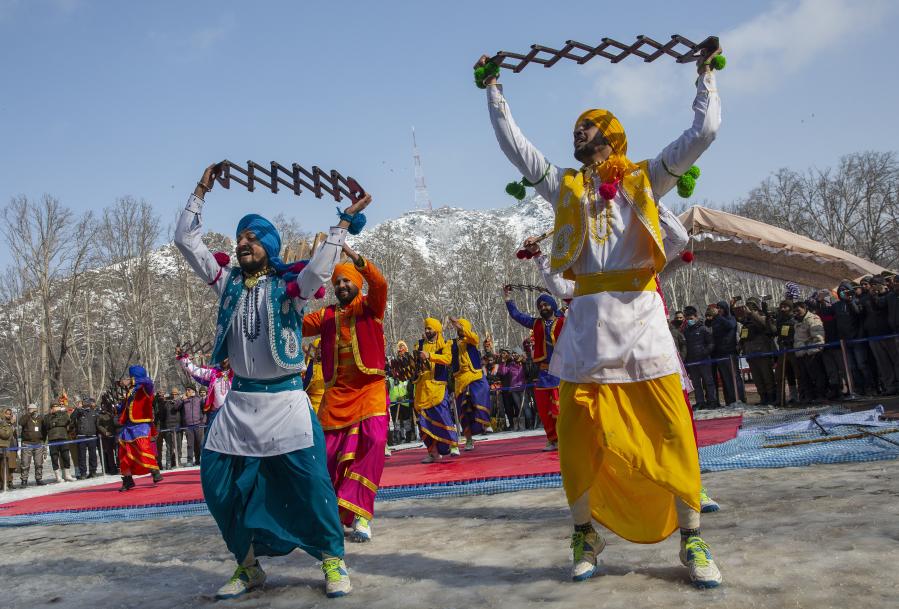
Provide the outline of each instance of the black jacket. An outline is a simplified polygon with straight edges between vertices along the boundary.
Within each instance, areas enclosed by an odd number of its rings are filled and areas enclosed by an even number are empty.
[[[863,322],[864,336],[871,337],[886,335],[891,333],[889,324],[886,298],[886,294],[880,295],[871,292],[863,294],[860,298],[860,304],[863,311]]]
[[[71,419],[68,413],[64,409],[51,412],[44,417],[43,423],[47,440],[52,442],[69,440],[69,431],[71,427]]]
[[[694,326],[685,325],[683,330],[686,346],[686,362],[695,362],[707,359],[711,356],[714,347],[712,331],[699,321]]]
[[[887,319],[892,333],[899,333],[899,293],[892,291],[886,296],[887,312]]]
[[[77,435],[82,436],[93,436],[97,435],[98,429],[97,425],[100,414],[96,408],[83,408],[76,408],[72,415],[73,422]]]
[[[793,348],[794,343],[795,321],[794,317],[790,314],[785,315],[779,311],[776,319],[777,331],[777,345],[780,350]]]
[[[713,357],[724,357],[736,354],[737,350],[737,335],[736,331],[737,323],[735,318],[731,313],[728,303],[723,301],[718,302],[719,314],[713,318],[711,326],[713,339]]]

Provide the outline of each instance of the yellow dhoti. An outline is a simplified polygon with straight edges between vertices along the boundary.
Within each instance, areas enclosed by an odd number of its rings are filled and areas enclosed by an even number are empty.
[[[559,455],[563,485],[570,505],[588,491],[591,512],[594,519],[624,539],[639,543],[656,543],[666,538],[679,528],[675,503],[677,497],[695,510],[699,510],[700,475],[696,444],[690,414],[685,405],[679,375],[672,375],[646,381],[616,384],[581,384],[562,381],[560,388],[560,414],[558,419]]]

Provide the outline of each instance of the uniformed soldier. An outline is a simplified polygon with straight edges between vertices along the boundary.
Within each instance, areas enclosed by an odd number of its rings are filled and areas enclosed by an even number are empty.
[[[41,416],[37,413],[37,404],[28,404],[27,411],[20,416],[18,424],[21,431],[20,436],[22,442],[20,475],[22,488],[26,487],[32,460],[34,463],[35,479],[36,485],[43,485],[42,474],[45,455],[45,447],[46,433]]]

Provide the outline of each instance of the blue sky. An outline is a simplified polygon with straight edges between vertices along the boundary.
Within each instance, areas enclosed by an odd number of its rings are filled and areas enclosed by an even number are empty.
[[[473,87],[471,65],[482,52],[527,49],[532,42],[558,47],[567,39],[596,42],[605,35],[628,41],[641,32],[661,41],[676,32],[698,41],[711,33],[720,35],[729,63],[719,78],[724,120],[718,140],[700,162],[703,172],[695,197],[717,205],[739,198],[776,168],[834,165],[842,154],[863,150],[896,150],[899,139],[899,82],[891,65],[899,16],[896,2],[833,0],[722,3],[653,1],[633,2],[361,2],[0,0],[0,60],[3,82],[0,113],[0,202],[18,194],[52,194],[76,210],[99,209],[125,194],[148,200],[169,225],[206,165],[220,159],[292,162],[335,169],[354,176],[376,197],[369,221],[395,217],[413,206],[413,185],[410,126],[415,126],[432,201],[472,209],[507,205],[504,183],[517,177],[493,140],[483,92]],[[694,70],[663,58],[650,65],[633,59],[614,66],[598,59],[583,67],[569,62],[548,70],[536,66],[502,77],[513,113],[526,134],[556,163],[570,163],[570,125],[583,108],[601,106],[615,111],[628,131],[632,159],[650,157],[691,123]],[[295,215],[307,230],[319,230],[334,221],[333,203],[306,195],[252,193],[236,188],[209,194],[205,219],[209,229],[230,233],[241,215],[248,212]],[[0,266],[9,262],[9,255],[0,253]]]

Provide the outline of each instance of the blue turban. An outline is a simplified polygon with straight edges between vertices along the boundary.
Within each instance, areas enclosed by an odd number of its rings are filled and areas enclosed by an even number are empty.
[[[537,304],[544,303],[548,304],[552,309],[555,316],[560,316],[560,313],[557,302],[551,295],[545,293],[540,295],[537,299]]]
[[[142,386],[146,387],[147,392],[151,394],[153,393],[153,382],[149,377],[145,368],[139,365],[134,365],[129,367],[128,371],[130,376],[135,380],[135,388]]]
[[[247,214],[239,221],[236,232],[237,237],[245,230],[251,230],[266,252],[268,257],[269,263],[275,271],[277,275],[282,276],[290,270],[290,265],[282,261],[280,257],[281,243],[280,235],[274,225],[267,219],[257,214]]]

